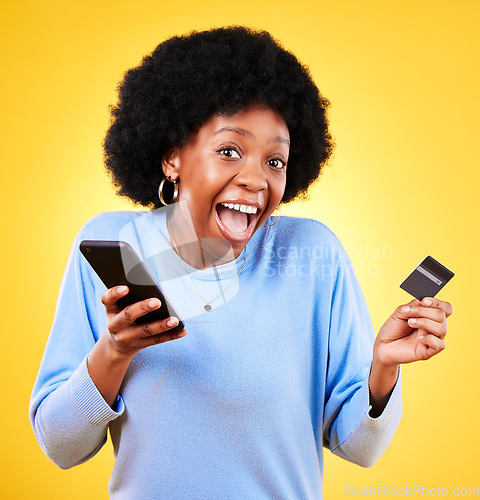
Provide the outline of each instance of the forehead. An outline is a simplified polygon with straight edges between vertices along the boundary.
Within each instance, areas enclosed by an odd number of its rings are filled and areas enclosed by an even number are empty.
[[[240,135],[249,139],[253,139],[265,142],[277,142],[284,143],[288,145],[290,137],[287,125],[280,114],[270,108],[264,107],[251,107],[242,110],[232,115],[215,114],[199,129],[198,133],[203,139],[230,134]]]

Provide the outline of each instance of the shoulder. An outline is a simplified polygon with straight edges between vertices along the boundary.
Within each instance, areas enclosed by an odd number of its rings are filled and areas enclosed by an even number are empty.
[[[278,224],[282,231],[286,231],[292,234],[300,233],[313,233],[328,238],[332,238],[338,241],[338,239],[332,230],[323,223],[317,220],[309,218],[305,218],[289,216],[281,216]]]
[[[336,284],[343,280],[349,281],[354,279],[355,271],[348,255],[335,233],[323,223],[313,219],[286,216],[282,216],[277,224],[270,227],[270,236],[264,257],[269,267],[278,266],[295,276],[311,277],[325,291],[328,286],[334,291]],[[294,274],[294,269],[298,271]]]
[[[132,224],[140,217],[146,213],[145,211],[112,211],[108,212],[102,212],[89,219],[81,228],[78,233],[77,238],[86,239],[117,239],[120,232],[127,226]]]
[[[323,223],[313,219],[287,216],[282,216],[277,224],[271,227],[273,235],[271,240],[274,245],[283,245],[287,244],[291,246],[297,245],[315,247],[329,249],[343,253],[344,249],[339,239],[333,231]]]

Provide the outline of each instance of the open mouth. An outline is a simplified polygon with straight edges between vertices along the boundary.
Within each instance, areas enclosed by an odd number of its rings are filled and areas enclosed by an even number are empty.
[[[230,203],[220,203],[216,205],[216,219],[221,232],[227,239],[235,241],[244,241],[250,237],[252,233],[259,214],[259,209],[255,206]]]

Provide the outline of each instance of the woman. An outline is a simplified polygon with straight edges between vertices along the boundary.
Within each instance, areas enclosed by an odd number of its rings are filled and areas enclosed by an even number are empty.
[[[306,69],[267,34],[235,26],[168,39],[125,76],[105,143],[106,163],[120,194],[151,210],[99,214],[82,227],[74,243],[59,296],[54,322],[32,397],[30,418],[40,445],[53,461],[65,469],[91,458],[104,443],[109,429],[117,460],[108,486],[112,498],[253,498],[320,499],[323,471],[322,447],[365,467],[375,462],[388,445],[399,423],[401,412],[399,364],[429,358],[443,350],[447,316],[453,311],[450,304],[434,299],[415,300],[396,309],[375,337],[365,302],[348,258],[336,237],[317,220],[271,216],[278,206],[304,194],[331,153],[332,144],[325,112],[328,102],[319,94]],[[140,254],[187,327],[180,333],[171,332],[177,317],[137,326],[135,319],[160,306],[158,299],[147,300],[122,309],[115,303],[129,292],[124,286],[106,290],[77,250],[81,239],[125,240]]]

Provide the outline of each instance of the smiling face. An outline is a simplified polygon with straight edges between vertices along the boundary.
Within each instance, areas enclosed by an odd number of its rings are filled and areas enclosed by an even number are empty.
[[[186,201],[196,234],[199,240],[215,238],[228,241],[237,257],[256,230],[272,213],[279,204],[283,196],[286,182],[286,171],[289,153],[289,132],[286,124],[278,113],[269,108],[261,107],[248,107],[231,116],[214,115],[192,136],[183,148],[173,148],[164,159],[163,168],[165,175],[172,180],[179,180],[178,202]]]

